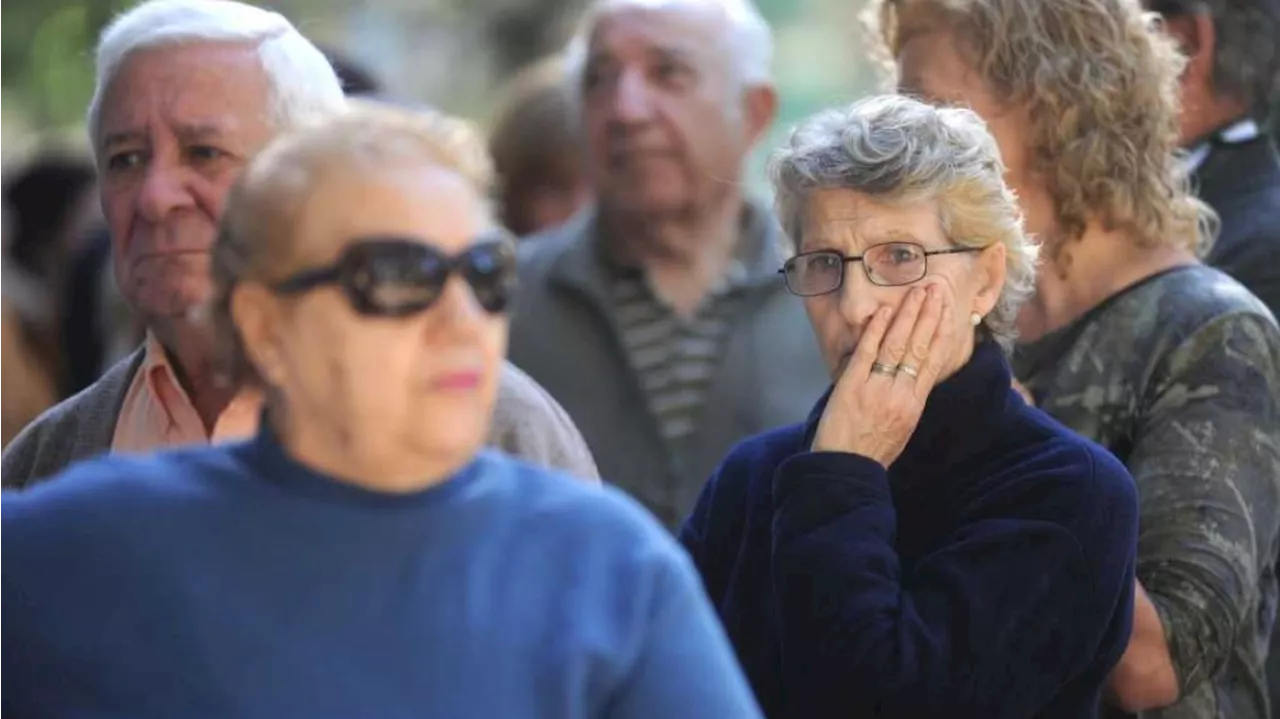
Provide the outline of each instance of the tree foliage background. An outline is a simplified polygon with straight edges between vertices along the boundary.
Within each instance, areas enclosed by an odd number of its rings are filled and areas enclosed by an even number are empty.
[[[587,0],[267,0],[258,4],[281,11],[312,39],[341,50],[371,70],[401,98],[435,105],[484,123],[503,80],[526,63],[562,48]],[[133,0],[5,0],[0,28],[0,77],[3,95],[3,142],[6,158],[55,137],[77,141],[93,86],[92,53],[98,32],[114,15],[134,4]],[[853,98],[871,90],[875,77],[867,61],[866,40],[856,20],[865,0],[756,0],[774,27],[777,40],[776,74],[782,97],[782,115],[773,135],[762,144],[761,157],[797,119],[821,107]]]

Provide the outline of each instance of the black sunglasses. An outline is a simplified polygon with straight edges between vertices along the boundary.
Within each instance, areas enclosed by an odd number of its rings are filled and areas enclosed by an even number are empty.
[[[960,247],[937,250],[926,250],[923,246],[909,242],[887,242],[870,247],[861,255],[847,256],[835,250],[820,250],[799,254],[789,259],[778,272],[783,275],[788,290],[797,296],[810,297],[833,293],[843,286],[847,264],[861,263],[868,280],[877,286],[900,286],[914,283],[924,278],[928,270],[928,258],[932,256],[978,252],[984,248]]]
[[[450,276],[457,271],[466,280],[481,307],[492,315],[506,310],[516,285],[514,244],[507,238],[481,241],[456,256],[450,256],[431,246],[412,239],[389,237],[360,239],[346,249],[334,264],[324,267],[304,270],[273,285],[275,291],[282,294],[300,294],[320,286],[334,284],[341,287],[353,308],[364,316],[401,317],[425,311],[439,299]]]

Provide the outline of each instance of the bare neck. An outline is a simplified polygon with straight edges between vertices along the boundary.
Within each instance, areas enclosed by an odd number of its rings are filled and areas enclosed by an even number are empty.
[[[236,394],[236,388],[221,381],[216,370],[216,343],[211,329],[198,322],[167,319],[150,323],[150,329],[164,348],[177,377],[201,420],[207,434],[211,434],[218,419]]]
[[[654,290],[680,314],[688,315],[696,311],[710,291],[729,269],[741,238],[741,218],[745,201],[736,193],[708,212],[699,215],[668,219],[637,218],[629,215],[615,215],[605,222],[614,249],[627,259],[644,267]]]
[[[385,494],[407,494],[426,490],[445,482],[471,461],[475,453],[444,452],[430,453],[391,446],[385,433],[369,443],[360,442],[359,435],[371,431],[369,427],[351,427],[349,418],[340,418],[337,423],[326,423],[320,413],[289,413],[272,410],[270,414],[272,427],[290,456],[307,467],[350,485]]]
[[[1039,274],[1035,295],[1024,307],[1018,318],[1018,328],[1021,339],[1031,341],[1071,323],[1108,298],[1141,280],[1172,268],[1197,263],[1191,250],[1165,245],[1142,247],[1136,238],[1124,231],[1108,231],[1091,222],[1082,237],[1075,241],[1068,241],[1053,259],[1047,258]]]

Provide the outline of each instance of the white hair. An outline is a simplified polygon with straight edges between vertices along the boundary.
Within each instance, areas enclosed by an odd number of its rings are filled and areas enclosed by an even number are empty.
[[[825,189],[850,189],[884,202],[898,205],[936,201],[943,231],[958,246],[978,248],[1001,242],[1006,248],[1006,278],[996,305],[981,324],[1007,351],[1016,337],[1015,320],[1021,305],[1034,291],[1039,248],[1026,233],[1017,199],[1004,180],[1005,169],[995,140],[980,117],[968,109],[935,107],[901,95],[872,96],[841,108],[822,111],[802,122],[768,163],[780,221],[798,249],[804,240],[806,211],[813,192]]]
[[[683,5],[708,5],[719,9],[724,13],[728,26],[724,51],[728,54],[733,78],[739,87],[772,84],[773,41],[772,30],[751,0],[596,0],[585,12],[575,34],[564,52],[564,64],[567,78],[575,99],[579,97],[587,59],[589,41],[596,24],[603,17],[618,10],[634,8],[656,10],[673,9]]]
[[[340,81],[327,58],[281,14],[231,0],[149,0],[120,15],[102,31],[96,51],[96,83],[88,114],[88,130],[96,153],[101,107],[105,91],[129,55],[138,50],[200,42],[241,43],[255,47],[268,81],[270,96],[269,116],[281,131],[299,125],[312,116],[340,111],[346,104]]]

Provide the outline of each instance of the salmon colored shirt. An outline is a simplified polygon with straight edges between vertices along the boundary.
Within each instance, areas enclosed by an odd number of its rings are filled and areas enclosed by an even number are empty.
[[[144,358],[128,389],[120,412],[112,442],[112,452],[149,452],[178,445],[214,443],[251,437],[257,431],[262,403],[260,392],[246,391],[238,394],[217,419],[211,436],[206,430],[200,417],[178,379],[163,347],[152,335],[148,334]]]

